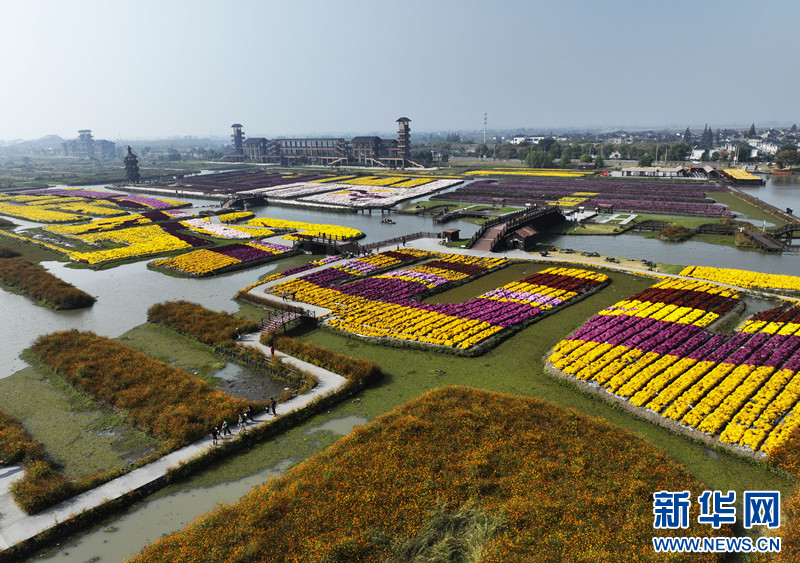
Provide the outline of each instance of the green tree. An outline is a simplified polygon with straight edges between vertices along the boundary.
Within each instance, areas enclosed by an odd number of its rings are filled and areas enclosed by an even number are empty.
[[[602,154],[598,154],[595,159],[595,164],[596,168],[603,168],[605,164]]]
[[[485,143],[479,143],[476,148],[476,156],[479,158],[484,158],[490,155],[491,151]]]
[[[673,161],[684,161],[686,157],[690,150],[689,145],[683,142],[679,142],[671,144],[667,151],[667,159]]]
[[[683,142],[689,144],[691,141],[691,133],[689,127],[687,127],[683,135]]]
[[[638,163],[637,163],[639,167],[648,167],[652,165],[653,161],[653,157],[654,156],[649,153],[645,153],[644,155],[639,158]]]
[[[602,145],[600,152],[603,158],[609,158],[611,154],[615,153],[614,149],[614,145],[610,143],[606,143]]]
[[[755,127],[753,122],[747,136],[749,138],[755,138],[757,135]]]
[[[561,166],[568,166],[571,162],[573,157],[572,148],[571,146],[567,146],[562,149],[560,162]]]
[[[528,167],[535,168],[553,168],[553,161],[550,157],[550,152],[535,150],[537,151],[530,151],[526,157],[525,163]]]
[[[782,168],[797,165],[799,160],[798,152],[796,148],[790,145],[789,147],[783,146],[776,154],[774,159],[777,165]]]
[[[582,153],[579,159],[579,162],[584,163],[592,162],[592,158],[590,154],[586,153]]]

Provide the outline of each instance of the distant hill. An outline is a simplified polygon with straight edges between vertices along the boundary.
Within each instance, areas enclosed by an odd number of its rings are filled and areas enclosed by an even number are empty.
[[[48,135],[38,139],[14,142],[0,148],[0,153],[4,154],[27,155],[44,155],[63,154],[62,144],[65,140],[57,135]]]

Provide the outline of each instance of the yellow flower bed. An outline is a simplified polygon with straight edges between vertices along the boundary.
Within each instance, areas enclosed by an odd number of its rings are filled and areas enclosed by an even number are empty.
[[[119,208],[114,208],[82,202],[70,202],[66,203],[60,202],[55,202],[58,206],[53,210],[60,210],[81,213],[88,215],[103,217],[115,217],[128,214],[127,212]]]
[[[353,228],[334,225],[318,224],[268,218],[257,218],[247,221],[248,225],[259,227],[265,227],[277,229],[289,229],[301,231],[301,234],[318,237],[334,238],[334,239],[357,238],[364,234],[360,231]],[[282,238],[290,240],[296,240],[300,238],[295,235],[287,235]]]
[[[46,230],[60,235],[82,239],[81,235],[87,233],[120,229],[123,225],[127,223],[128,227],[152,223],[151,220],[139,214],[127,214],[120,217],[94,220],[89,222],[75,225],[48,225],[43,228]]]
[[[167,233],[157,225],[153,224],[97,233],[86,233],[82,237],[86,242],[95,243],[102,241],[111,242],[123,245],[124,247],[90,252],[81,252],[67,251],[68,255],[75,260],[96,264],[126,258],[144,256],[188,248],[191,246],[182,240]]]
[[[154,260],[153,265],[159,266],[191,274],[200,275],[209,273],[231,265],[241,263],[239,259],[205,249],[199,249],[173,257],[155,261]]]
[[[27,205],[18,205],[0,202],[0,214],[41,223],[55,223],[74,222],[91,219],[91,217],[84,215],[60,212],[47,209],[43,209],[37,206]]]
[[[759,180],[759,177],[746,171],[742,169],[734,168],[728,168],[723,170],[728,175],[735,179],[748,180]]]
[[[356,178],[356,175],[347,175],[343,176],[338,176],[313,180],[308,183],[319,183],[338,182],[342,182],[349,179]]]
[[[386,186],[394,184],[408,179],[404,177],[394,176],[383,177],[373,176],[367,176],[365,177],[358,177],[348,180],[344,183],[351,185],[381,186]]]
[[[394,183],[393,187],[398,188],[408,188],[415,187],[426,184],[432,181],[430,178],[412,178],[395,184]]]
[[[254,217],[254,213],[247,211],[240,212],[227,213],[219,215],[220,222],[226,223],[233,222],[245,219],[249,219]]]
[[[800,277],[780,274],[771,274],[735,269],[698,266],[688,266],[679,273],[683,276],[723,283],[745,288],[756,287],[775,289],[800,290]]]

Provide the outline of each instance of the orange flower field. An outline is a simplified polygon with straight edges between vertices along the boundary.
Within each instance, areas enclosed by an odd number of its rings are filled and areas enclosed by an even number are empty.
[[[451,515],[466,507],[474,507],[496,526],[479,547],[481,562],[532,561],[671,561],[676,559],[653,553],[653,491],[666,490],[702,491],[704,487],[681,466],[638,437],[602,421],[536,399],[511,396],[462,387],[436,389],[384,415],[278,478],[256,489],[232,506],[222,506],[198,519],[185,530],[166,536],[147,547],[132,563],[169,562],[399,561],[403,545],[417,537],[437,510]],[[731,529],[694,526],[691,534],[729,536]],[[713,554],[692,554],[691,561],[715,561]]]

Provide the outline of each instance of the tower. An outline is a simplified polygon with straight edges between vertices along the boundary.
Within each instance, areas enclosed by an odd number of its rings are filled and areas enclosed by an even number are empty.
[[[137,156],[132,151],[131,147],[129,145],[127,154],[124,158],[124,162],[126,171],[126,178],[129,183],[134,184],[140,182],[140,176]]]
[[[411,120],[406,117],[401,117],[396,120],[398,124],[398,138],[397,143],[398,157],[405,159],[410,159],[411,154],[410,131],[409,124]]]
[[[234,154],[239,155],[244,155],[243,147],[243,143],[244,135],[241,124],[236,123],[231,126],[233,129],[232,139],[234,151],[233,150]]]

